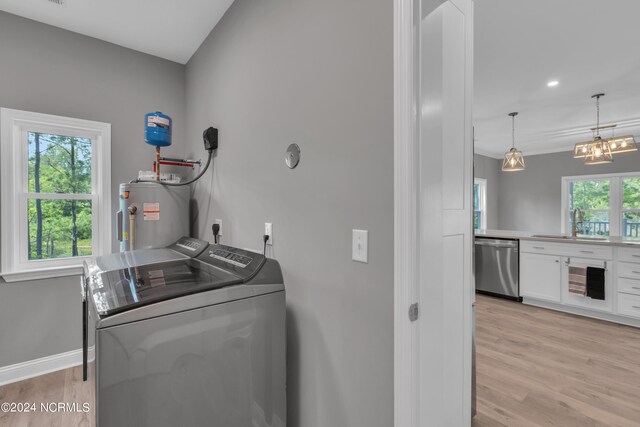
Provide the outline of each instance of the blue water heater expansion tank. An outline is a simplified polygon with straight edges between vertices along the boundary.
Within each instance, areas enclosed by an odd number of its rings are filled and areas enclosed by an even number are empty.
[[[172,118],[160,112],[156,111],[145,115],[145,142],[156,147],[166,147],[172,144]]]

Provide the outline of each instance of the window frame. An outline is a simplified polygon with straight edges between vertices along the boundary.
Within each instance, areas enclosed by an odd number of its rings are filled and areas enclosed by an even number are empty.
[[[604,180],[609,180],[609,195],[610,199],[609,204],[609,236],[622,236],[622,219],[625,211],[623,208],[623,179],[630,178],[640,178],[640,172],[628,172],[626,173],[596,174],[592,175],[568,176],[562,177],[562,197],[561,220],[561,230],[563,234],[572,232],[569,225],[569,183],[573,181]]]
[[[481,214],[480,222],[479,227],[474,230],[487,230],[487,179],[483,178],[474,178],[474,186],[477,185],[479,186],[479,210]],[[473,208],[474,216],[476,210]],[[475,200],[475,193],[474,198]],[[475,206],[472,207],[475,208]]]
[[[0,203],[8,208],[3,210],[1,219],[0,248],[1,275],[8,282],[67,276],[81,274],[83,259],[111,253],[111,125],[106,123],[5,108],[0,108]],[[92,139],[92,194],[77,194],[37,193],[38,197],[33,197],[36,193],[30,193],[28,185],[28,151],[27,136],[29,132],[66,135]],[[28,260],[28,229],[27,206],[30,199],[52,200],[59,199],[92,200],[92,255],[52,259]]]
[[[622,226],[624,222],[624,214],[627,212],[633,212],[637,213],[640,212],[640,209],[624,209],[624,187],[623,183],[624,179],[633,178],[640,178],[640,172],[632,173],[620,174],[619,190],[620,208],[619,216],[620,226],[620,233],[621,237],[625,230],[624,230]]]

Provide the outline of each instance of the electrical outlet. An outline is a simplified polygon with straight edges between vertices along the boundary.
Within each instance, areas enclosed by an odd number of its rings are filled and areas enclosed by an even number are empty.
[[[223,235],[222,220],[220,219],[215,219],[215,223],[218,224],[219,224],[219,231],[218,235],[221,237]]]
[[[352,260],[364,263],[368,263],[368,230],[361,230],[353,229],[352,232]]]
[[[273,245],[273,227],[272,223],[265,223],[265,227],[264,234],[269,236],[269,238],[267,242],[267,245]]]

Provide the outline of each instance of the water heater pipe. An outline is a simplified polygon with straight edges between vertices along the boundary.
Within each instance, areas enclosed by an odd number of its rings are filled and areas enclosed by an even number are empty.
[[[173,162],[184,163],[201,165],[201,160],[182,159],[178,158],[164,157],[160,157],[161,162]]]
[[[160,182],[160,148],[158,145],[156,148],[156,181]]]
[[[128,207],[129,215],[129,238],[130,242],[129,246],[129,250],[134,250],[135,241],[134,240],[135,217],[135,215],[137,210],[137,206],[130,206]]]
[[[181,186],[188,185],[196,181],[202,177],[209,167],[211,163],[214,153],[212,149],[209,153],[207,161],[204,167],[197,176],[192,179],[188,181],[177,183],[163,182],[159,182],[159,184],[166,186]]]

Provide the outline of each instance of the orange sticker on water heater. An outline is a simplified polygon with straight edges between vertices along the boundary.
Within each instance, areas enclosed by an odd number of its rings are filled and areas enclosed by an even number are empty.
[[[160,210],[159,203],[143,203],[143,217],[145,221],[158,221],[160,217]]]

